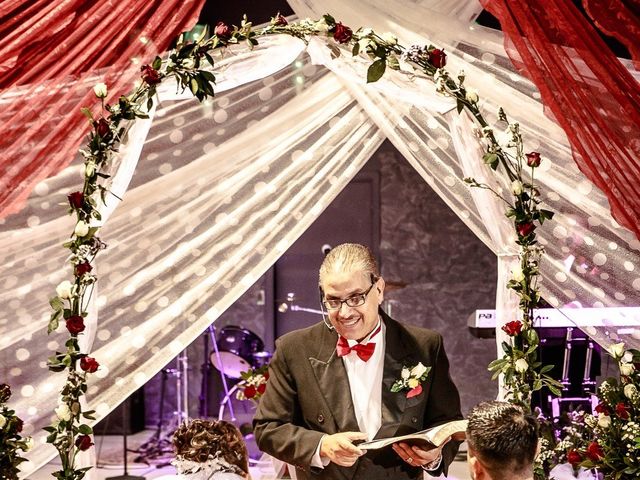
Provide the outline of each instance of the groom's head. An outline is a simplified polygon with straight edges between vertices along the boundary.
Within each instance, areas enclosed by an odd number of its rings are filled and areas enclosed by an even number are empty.
[[[471,475],[474,480],[509,480],[533,478],[533,464],[537,449],[538,441],[538,426],[537,421],[533,416],[529,415],[519,406],[504,402],[493,401],[481,403],[474,407],[468,417],[467,439],[468,447],[468,462]]]

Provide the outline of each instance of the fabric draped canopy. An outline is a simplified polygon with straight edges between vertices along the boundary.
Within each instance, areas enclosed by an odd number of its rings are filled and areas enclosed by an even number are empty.
[[[101,419],[191,342],[268,269],[348,183],[386,137],[390,139],[424,179],[499,258],[498,323],[511,320],[517,303],[504,287],[517,256],[511,225],[499,203],[484,191],[470,190],[461,179],[470,175],[504,189],[507,185],[480,164],[481,147],[473,120],[457,113],[451,100],[434,94],[430,80],[390,70],[378,83],[365,85],[366,59],[354,58],[346,51],[337,59],[327,55],[323,40],[313,40],[306,50],[302,41],[286,37],[263,38],[256,49],[233,48],[222,58],[216,57],[217,97],[200,104],[166,84],[158,91],[159,105],[147,121],[134,124],[114,166],[113,190],[123,201],[109,195],[101,237],[109,246],[95,261],[99,280],[83,345],[103,366],[90,380],[87,401]],[[575,165],[568,138],[558,124],[546,117],[534,84],[516,72],[505,52],[501,34],[470,24],[480,8],[473,2],[373,0],[336,1],[291,0],[291,4],[298,17],[318,17],[328,11],[347,25],[397,33],[403,45],[430,43],[446,47],[449,71],[465,70],[468,84],[480,91],[483,109],[494,122],[499,105],[521,125],[527,149],[540,151],[544,161],[535,174],[545,205],[558,213],[538,234],[547,252],[542,264],[543,295],[553,306],[575,308],[563,311],[579,326],[588,307],[637,306],[640,289],[640,241],[610,217],[608,200]],[[59,282],[70,277],[61,245],[74,226],[65,214],[65,196],[81,183],[79,158],[75,162],[38,181],[19,212],[4,218],[0,232],[0,302],[6,306],[0,315],[0,372],[14,388],[13,405],[25,421],[25,432],[36,437],[36,446],[29,454],[28,472],[36,469],[55,455],[40,429],[49,422],[63,378],[47,371],[45,359],[64,344],[63,332],[46,337],[49,308],[47,302]],[[604,346],[621,338],[637,348],[640,329],[619,330],[606,324],[584,329]],[[83,96],[110,71],[102,69],[82,78],[73,78],[69,85]],[[12,91],[25,104],[34,104],[41,94],[36,84]],[[421,18],[438,18],[433,27],[417,20]],[[71,160],[74,150],[69,144],[66,154]]]

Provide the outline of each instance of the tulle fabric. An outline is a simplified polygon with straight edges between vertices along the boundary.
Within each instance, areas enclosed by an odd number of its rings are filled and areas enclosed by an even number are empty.
[[[541,3],[525,1],[483,0],[482,4],[499,19],[505,36],[507,53],[519,70],[534,82],[546,107],[566,133],[572,147],[575,161],[580,169],[608,198],[612,214],[616,221],[633,232],[640,239],[640,85],[609,49],[571,0],[552,0]],[[631,12],[619,2],[609,2],[610,11],[606,15],[602,8],[604,3],[593,5],[591,11],[602,15],[601,22],[611,25],[632,18]],[[630,23],[624,33],[629,43],[640,45],[640,37],[636,22]],[[622,16],[612,22],[614,11]]]
[[[3,133],[0,138],[0,218],[18,212],[37,183],[57,173],[72,161],[86,131],[87,119],[79,112],[82,106],[95,104],[93,92],[87,85],[105,82],[110,89],[106,102],[113,102],[123,92],[127,92],[139,78],[141,62],[151,61],[157,53],[166,50],[179,33],[190,29],[196,22],[204,0],[157,0],[142,2],[132,0],[97,2],[78,0],[53,1],[47,0],[14,0],[0,3],[0,129]]]

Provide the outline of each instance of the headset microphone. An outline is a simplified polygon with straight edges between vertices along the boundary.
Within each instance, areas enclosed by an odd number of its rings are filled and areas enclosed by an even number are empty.
[[[321,287],[319,286],[320,307],[321,307],[323,321],[324,323],[330,331],[334,330],[335,328],[328,320],[328,313],[326,312],[323,300],[323,292]]]

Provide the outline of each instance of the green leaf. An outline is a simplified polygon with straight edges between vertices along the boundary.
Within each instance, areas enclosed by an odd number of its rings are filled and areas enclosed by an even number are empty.
[[[149,97],[146,104],[147,110],[150,111],[153,106],[153,99],[150,95]]]
[[[80,110],[82,114],[86,116],[90,121],[93,121],[93,118],[91,110],[86,107],[82,107]]]
[[[55,310],[61,310],[65,307],[61,298],[57,296],[50,298],[49,300],[50,306]]]
[[[386,59],[378,59],[372,63],[369,67],[367,71],[367,83],[372,83],[378,81],[383,75],[385,71],[386,67]]]
[[[93,431],[91,427],[85,424],[81,424],[78,428],[78,430],[81,434],[85,435],[89,435],[93,433]]]
[[[456,102],[457,104],[457,111],[459,115],[463,110],[465,106],[461,99],[458,98]]]
[[[156,70],[159,70],[161,67],[162,63],[162,59],[158,56],[156,56],[151,66]]]
[[[483,160],[485,164],[489,164],[490,165],[498,161],[498,155],[494,153],[487,153],[483,155]]]
[[[50,320],[48,324],[47,331],[48,334],[50,334],[58,328],[59,324],[60,317],[62,316],[62,310],[55,310],[51,315]]]
[[[195,78],[191,78],[189,84],[190,89],[193,94],[195,95],[197,94],[199,90],[199,86],[197,81]]]
[[[208,71],[203,70],[200,73],[204,80],[205,80],[210,83],[215,84],[215,78],[214,74]]]
[[[353,47],[352,50],[352,56],[356,57],[355,56],[359,55],[360,49],[360,44],[357,42],[356,42]]]
[[[330,27],[334,26],[336,23],[334,17],[329,14],[326,14],[322,16],[326,24]]]

